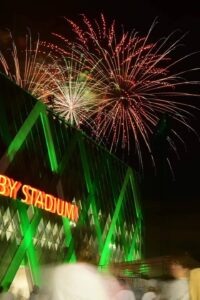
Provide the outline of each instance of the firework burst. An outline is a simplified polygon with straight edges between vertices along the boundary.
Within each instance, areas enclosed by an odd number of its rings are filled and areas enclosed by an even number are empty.
[[[96,112],[95,126],[94,132],[96,137],[101,140],[108,140],[110,143],[110,148],[115,149],[120,145],[130,151],[130,148],[134,143],[141,165],[143,160],[142,155],[141,144],[143,140],[153,160],[151,145],[151,140],[157,124],[164,114],[170,115],[170,117],[178,123],[192,130],[188,122],[192,105],[186,104],[180,101],[181,97],[198,96],[188,91],[188,86],[199,84],[199,82],[185,80],[185,74],[196,69],[179,71],[175,71],[177,64],[192,55],[185,56],[175,61],[171,58],[175,49],[179,46],[182,37],[173,41],[174,33],[154,43],[149,42],[152,30],[155,24],[152,25],[146,37],[141,37],[134,31],[130,33],[122,31],[121,35],[116,33],[115,21],[108,27],[103,14],[99,23],[97,20],[91,21],[84,15],[82,15],[83,24],[80,26],[71,20],[67,19],[77,39],[77,48],[84,53],[93,53],[92,59],[94,64],[96,59],[100,60],[98,67],[98,72],[102,76],[101,81],[103,85],[104,95],[100,100]],[[178,139],[183,142],[179,132],[173,128],[167,138],[167,140],[172,148],[177,152],[174,140]],[[53,34],[64,42],[65,38],[57,34]]]
[[[23,38],[20,46],[17,46],[17,43],[12,36],[11,32],[9,32],[10,38],[10,45],[6,49],[0,51],[0,70],[4,73],[13,81],[18,85],[39,99],[43,101],[47,98],[48,94],[48,84],[49,80],[48,76],[50,72],[44,72],[44,69],[50,68],[52,59],[50,52],[48,54],[41,49],[40,45],[39,34],[35,42],[34,40],[33,42],[30,32],[26,34],[25,38]]]
[[[90,64],[91,59],[79,53],[79,52],[72,49],[68,50],[66,55],[60,60],[55,61],[52,67],[54,71],[49,73],[50,85],[49,92],[51,96],[51,105],[54,111],[55,111],[68,122],[76,127],[91,126],[91,117],[96,109],[103,96],[102,84],[98,78],[98,61],[95,61],[95,64]]]

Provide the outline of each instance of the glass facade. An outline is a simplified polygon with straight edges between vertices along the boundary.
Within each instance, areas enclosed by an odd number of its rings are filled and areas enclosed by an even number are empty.
[[[82,225],[91,229],[90,233],[86,234],[83,238],[91,244],[97,244],[100,259],[98,264],[105,265],[111,262],[130,261],[141,258],[142,240],[141,234],[142,228],[142,215],[139,202],[135,175],[132,169],[93,141],[80,131],[72,127],[48,109],[41,103],[10,81],[0,73],[0,174],[8,177],[77,205],[79,209],[79,218],[77,224],[69,219],[48,212],[36,207],[27,205],[19,199],[13,200],[8,197],[2,196],[2,186],[0,181],[0,284],[5,286],[11,283],[21,265],[28,265],[30,269],[33,283],[38,284],[40,265],[48,263],[65,261],[69,262],[75,260],[73,227]]]

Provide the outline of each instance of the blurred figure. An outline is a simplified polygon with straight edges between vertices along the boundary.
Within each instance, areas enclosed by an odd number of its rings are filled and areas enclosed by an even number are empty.
[[[134,290],[134,292],[136,300],[141,300],[142,296],[143,296],[144,292],[143,288],[139,287],[136,287]]]
[[[187,255],[184,256],[171,262],[170,268],[172,276],[177,279],[172,283],[172,284],[170,288],[170,295],[169,299],[177,300],[181,299],[186,300],[190,299],[191,300],[200,300],[200,268],[194,268],[197,262],[195,262],[192,258]]]
[[[14,300],[14,296],[12,292],[9,290],[9,286],[5,287],[6,286],[2,287],[1,285],[0,290],[0,300]]]
[[[188,281],[189,271],[188,267],[183,264],[177,260],[176,261],[172,261],[170,265],[170,269],[171,275],[176,279],[172,281],[169,287],[167,300],[168,299],[173,300],[188,300],[190,299],[189,294],[189,285]]]
[[[1,297],[3,293],[3,288],[4,287],[0,286],[0,299],[2,299],[2,297]]]
[[[110,300],[108,291],[103,277],[97,270],[94,266],[84,263],[78,263],[74,264],[65,264],[58,266],[54,267],[52,270],[48,269],[43,279],[44,287],[48,294],[48,299],[53,300],[101,300]]]
[[[171,274],[175,279],[171,284],[168,290],[167,299],[176,300],[182,299],[185,300],[191,299],[193,300],[192,295],[190,295],[190,290],[194,290],[195,282],[198,281],[197,276],[193,270],[192,270],[197,263],[193,258],[186,253],[184,253],[184,254],[176,256],[171,260],[170,265],[170,272]]]
[[[26,298],[24,294],[24,290],[20,288],[21,289],[18,289],[16,294],[15,295],[15,299],[18,300],[26,300]]]
[[[29,300],[38,300],[39,298],[39,287],[35,285],[34,285],[31,293],[30,294]]]
[[[141,299],[142,300],[153,300],[158,299],[158,297],[156,293],[157,291],[155,287],[151,286],[150,285],[147,289],[147,290],[143,295]]]
[[[114,298],[114,300],[136,300],[134,292],[132,291],[124,278],[118,278],[119,284],[120,282],[120,287],[121,287],[119,291],[120,292],[117,292]]]
[[[89,238],[93,233],[91,229],[83,226],[77,226],[73,231],[74,246],[77,263],[69,264],[63,264],[52,267],[46,267],[43,271],[43,277],[41,289],[41,294],[46,295],[45,300],[110,300],[111,296],[115,289],[113,284],[114,282],[110,276],[100,273],[97,268],[99,259],[98,250],[98,245],[88,242]]]
[[[95,236],[94,229],[81,225],[82,226],[77,226],[74,228],[72,230],[73,239],[74,243],[74,247],[76,258],[78,262],[83,262],[95,265],[97,266],[100,258],[98,252],[98,245],[96,242],[92,243],[89,243],[88,240],[91,236]]]

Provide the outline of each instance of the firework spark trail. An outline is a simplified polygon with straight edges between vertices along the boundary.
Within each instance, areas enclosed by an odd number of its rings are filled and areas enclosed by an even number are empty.
[[[82,25],[79,25],[73,21],[66,18],[77,38],[77,47],[84,53],[93,53],[92,58],[94,64],[96,59],[100,60],[98,67],[98,74],[102,76],[101,81],[104,87],[104,94],[96,110],[96,122],[95,134],[98,139],[107,140],[111,140],[110,144],[110,148],[116,148],[120,144],[129,151],[132,135],[134,139],[140,162],[142,165],[142,153],[140,145],[142,138],[152,157],[150,139],[160,118],[167,113],[175,121],[189,129],[193,130],[188,122],[188,117],[193,106],[180,101],[182,97],[193,97],[199,95],[193,93],[187,92],[187,88],[191,85],[198,85],[199,81],[189,81],[184,78],[185,74],[199,69],[199,68],[175,72],[175,67],[180,63],[192,55],[192,54],[187,55],[174,60],[170,57],[180,44],[184,35],[174,41],[174,33],[161,39],[155,43],[149,42],[152,31],[156,24],[153,23],[146,37],[139,37],[137,32],[121,32],[121,36],[116,33],[115,24],[114,20],[109,27],[103,15],[101,15],[100,23],[97,20],[91,21],[84,15],[82,15]],[[177,151],[174,140],[174,138],[183,141],[180,134],[174,129],[172,129],[168,141],[172,148]],[[60,34],[60,38],[64,39]]]
[[[91,65],[89,63],[90,59],[76,51],[72,47],[71,50],[67,50],[68,55],[64,57],[63,56],[61,61],[54,61],[53,68],[58,71],[56,76],[50,71],[49,76],[52,88],[49,91],[53,99],[53,110],[55,111],[68,122],[76,127],[91,126],[91,117],[96,109],[96,108],[103,96],[103,92],[102,85],[97,76],[98,61]]]
[[[46,53],[41,49],[40,44],[39,35],[33,43],[30,31],[25,37],[25,49],[19,49],[16,44],[13,38],[11,33],[9,33],[12,46],[10,51],[0,51],[0,67],[3,72],[13,81],[21,87],[39,99],[45,101],[49,93],[48,91],[49,79],[49,72],[45,72],[44,70],[51,66],[50,61],[52,60],[50,52]]]
[[[11,51],[5,54],[0,51],[0,64],[5,74],[12,80],[24,89],[29,92],[49,106],[71,124],[79,127],[83,124],[91,127],[90,117],[94,112],[98,103],[103,96],[103,89],[99,79],[101,77],[96,70],[98,67],[98,60],[93,61],[88,54],[87,65],[84,55],[77,51],[73,50],[73,46],[66,47],[64,51],[55,45],[47,42],[40,41],[39,36],[35,42],[32,41],[31,34],[26,35],[25,48],[23,51],[19,51],[13,38],[10,32],[10,36],[12,43]]]

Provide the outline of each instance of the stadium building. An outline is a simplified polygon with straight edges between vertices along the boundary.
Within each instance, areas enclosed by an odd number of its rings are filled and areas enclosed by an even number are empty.
[[[111,262],[126,262],[140,259],[142,255],[142,216],[134,171],[128,166],[93,141],[80,131],[68,124],[52,112],[48,110],[46,106],[17,86],[0,73],[0,285],[4,287],[15,286],[22,289],[30,290],[34,284],[39,284],[40,265],[51,263],[75,261],[73,227],[83,226],[92,229],[82,238],[89,243],[98,245],[99,265],[105,265]]]

